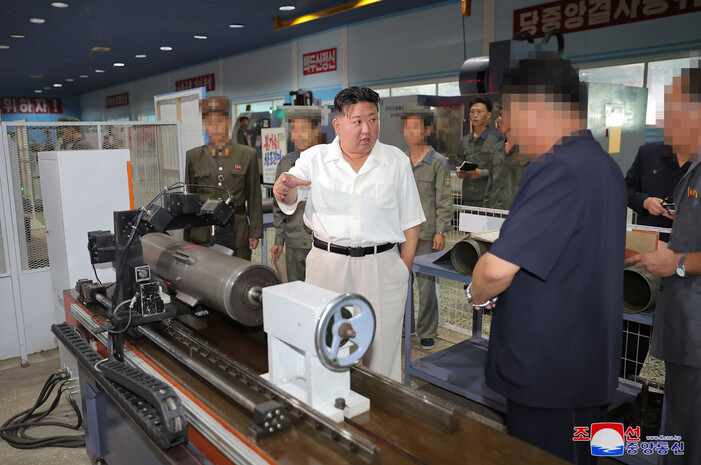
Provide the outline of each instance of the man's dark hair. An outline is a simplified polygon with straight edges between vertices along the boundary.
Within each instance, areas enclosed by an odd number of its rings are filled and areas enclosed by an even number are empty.
[[[249,119],[250,118],[246,116],[242,116],[240,117],[239,117],[238,121],[241,122],[244,120],[248,121]]]
[[[419,117],[422,119],[424,127],[432,127],[434,123],[435,119],[434,113],[429,108],[421,107],[407,107],[402,113],[401,117],[402,121],[403,121],[410,117]]]
[[[486,107],[487,111],[491,113],[492,109],[492,104],[491,100],[487,97],[483,96],[478,96],[474,98],[473,98],[470,103],[469,109],[471,109],[473,105],[478,104],[484,104]]]
[[[695,102],[701,102],[701,66],[700,68],[701,62],[697,61],[694,68],[686,68],[681,70],[681,76],[685,82],[682,83],[682,93],[690,96],[690,101]],[[688,79],[688,84],[685,80]]]
[[[570,61],[550,53],[542,53],[526,59],[520,60],[518,66],[512,69],[505,78],[502,90],[504,94],[539,94],[551,96],[553,102],[586,104],[586,91],[581,85],[577,71],[573,68]]]
[[[379,109],[379,94],[373,90],[367,87],[355,87],[345,88],[336,95],[334,101],[334,108],[337,116],[344,115],[347,113],[348,108],[352,105],[365,102],[372,103]]]
[[[310,120],[315,128],[320,125],[321,121],[321,111],[314,109],[294,109],[286,113],[287,120],[291,122],[293,120],[297,119],[301,119]]]

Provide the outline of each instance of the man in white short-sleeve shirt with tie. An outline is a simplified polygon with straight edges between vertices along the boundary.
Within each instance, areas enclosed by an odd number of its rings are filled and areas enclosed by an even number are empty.
[[[399,381],[401,376],[400,348],[404,305],[407,297],[409,270],[412,266],[421,224],[425,219],[409,160],[400,149],[377,141],[379,131],[378,94],[369,88],[350,87],[343,90],[334,98],[335,118],[332,123],[337,136],[332,143],[314,146],[303,152],[294,167],[279,177],[274,186],[274,193],[282,212],[292,214],[300,201],[306,200],[304,222],[314,233],[313,247],[307,258],[306,282],[337,292],[355,292],[367,298],[375,310],[377,322],[374,341],[364,360],[364,364],[374,371]]]

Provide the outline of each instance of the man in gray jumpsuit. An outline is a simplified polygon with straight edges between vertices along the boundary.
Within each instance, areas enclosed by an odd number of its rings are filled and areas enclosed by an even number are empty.
[[[283,214],[275,199],[273,203],[274,225],[276,230],[275,244],[271,249],[271,255],[276,261],[280,258],[284,245],[287,245],[286,256],[286,265],[288,281],[305,281],[306,258],[312,246],[311,230],[305,225],[303,219],[306,202],[300,202],[301,206],[291,215]],[[279,161],[276,172],[276,179],[293,167],[303,151],[315,144],[318,138],[321,115],[320,110],[307,109],[288,112],[287,118],[290,122],[290,138],[295,148]]]
[[[666,411],[664,435],[678,435],[684,443],[683,455],[673,448],[667,455],[667,464],[701,464],[701,344],[701,213],[701,165],[698,158],[701,148],[701,68],[697,68],[682,70],[681,77],[674,78],[672,85],[665,89],[664,123],[665,127],[665,143],[671,145],[677,156],[688,157],[693,162],[675,189],[675,214],[669,245],[648,253],[631,257],[630,261],[663,278],[661,290],[657,301],[650,354],[665,361],[665,389]]]
[[[461,151],[457,156],[457,177],[462,180],[462,204],[472,206],[483,207],[488,183],[492,175],[491,171],[494,164],[503,163],[504,156],[503,151],[499,146],[499,142],[503,139],[503,135],[493,128],[487,126],[487,122],[491,116],[492,106],[492,101],[488,97],[477,96],[470,102],[470,120],[472,124],[473,131],[464,137],[461,142]],[[458,168],[464,161],[477,163],[477,169],[470,171],[463,171]]]
[[[426,221],[421,225],[416,255],[422,255],[443,250],[445,246],[445,234],[452,229],[451,224],[453,213],[453,205],[450,172],[446,158],[437,152],[428,144],[434,121],[433,112],[428,109],[415,107],[406,109],[402,115],[404,136],[408,144],[407,154],[410,158],[414,175]],[[435,288],[436,278],[422,273],[416,273],[419,292],[419,315],[416,329],[422,348],[429,349],[434,347],[438,324],[438,304]],[[414,327],[414,314],[412,310],[412,332]]]

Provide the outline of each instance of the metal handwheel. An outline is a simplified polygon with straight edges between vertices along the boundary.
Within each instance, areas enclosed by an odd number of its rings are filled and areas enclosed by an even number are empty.
[[[325,308],[315,328],[315,346],[320,361],[328,369],[339,372],[347,370],[350,366],[358,362],[365,354],[370,347],[374,338],[376,320],[374,311],[368,300],[357,294],[343,294],[330,301]],[[356,350],[345,357],[338,359],[338,351],[348,340],[356,345]],[[359,310],[353,312],[354,307]]]

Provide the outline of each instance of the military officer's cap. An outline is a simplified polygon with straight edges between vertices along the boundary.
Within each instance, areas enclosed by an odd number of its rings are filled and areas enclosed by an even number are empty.
[[[200,105],[202,116],[205,116],[212,113],[219,113],[225,116],[229,117],[230,107],[230,102],[229,98],[222,96],[214,96],[204,99],[200,100]]]

